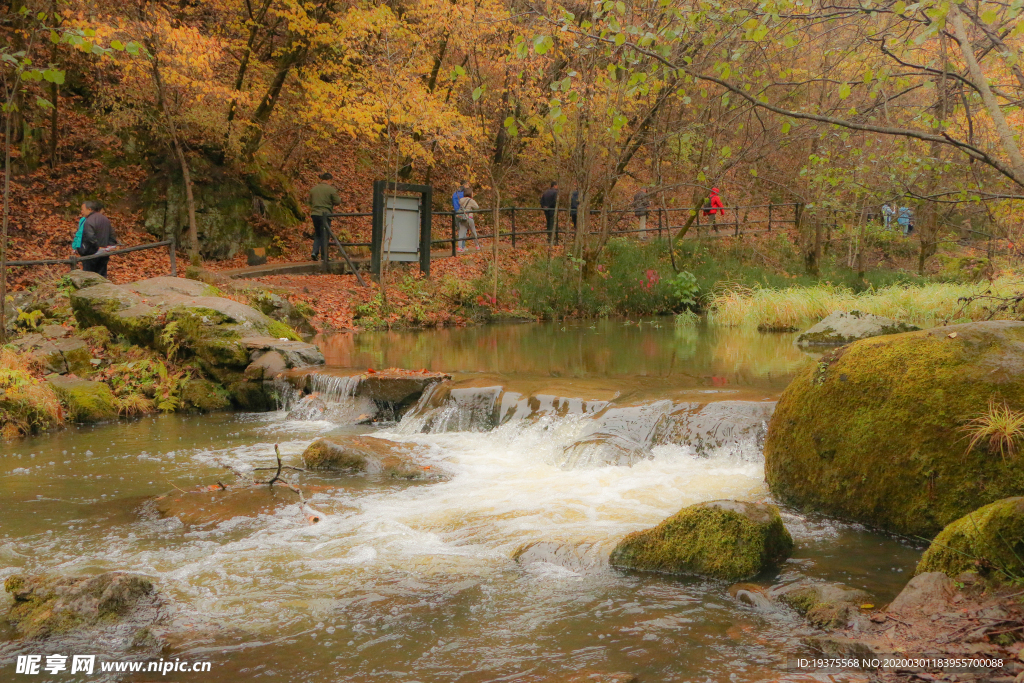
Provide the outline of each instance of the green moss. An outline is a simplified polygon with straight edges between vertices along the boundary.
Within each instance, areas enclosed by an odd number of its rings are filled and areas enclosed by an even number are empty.
[[[793,540],[784,526],[777,507],[729,501],[713,501],[685,508],[656,527],[627,535],[613,550],[610,559],[612,565],[633,569],[674,573],[690,573],[730,580],[747,579],[784,560],[793,550]]]
[[[204,413],[226,409],[231,405],[228,393],[220,386],[208,380],[193,379],[187,382],[182,389],[180,397],[181,408],[188,411],[192,410]]]
[[[81,377],[87,377],[94,373],[95,369],[91,363],[92,356],[89,350],[85,348],[78,348],[65,352],[61,354],[71,373]]]
[[[82,339],[92,346],[105,348],[112,343],[112,335],[109,329],[102,325],[96,325],[85,329],[78,332],[76,336]]]
[[[782,502],[909,535],[932,536],[946,525],[984,503],[1024,493],[1024,473],[1019,460],[1003,462],[999,455],[987,452],[981,444],[968,454],[963,425],[986,411],[991,398],[1005,399],[1014,410],[1024,409],[1024,323],[990,321],[863,340],[834,351],[796,377],[782,395],[770,423],[765,446],[766,478],[773,493]]]
[[[283,338],[295,341],[301,341],[301,339],[293,329],[284,323],[273,319],[268,327],[268,335],[279,339]]]
[[[953,522],[940,532],[923,556],[915,573],[942,572],[953,578],[964,572],[974,572],[999,580],[1024,577],[1024,497],[1014,497],[997,501],[972,512]]]
[[[255,412],[261,412],[277,409],[277,396],[267,389],[262,381],[249,381],[244,379],[227,384],[227,390],[233,404],[244,410]]]
[[[118,415],[115,399],[110,387],[103,383],[80,379],[58,377],[50,380],[51,385],[65,408],[67,418],[73,422],[86,423],[93,423],[115,419]]]

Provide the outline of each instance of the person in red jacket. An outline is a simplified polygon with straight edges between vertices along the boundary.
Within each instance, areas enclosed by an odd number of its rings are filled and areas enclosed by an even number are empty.
[[[709,199],[710,201],[710,207],[705,209],[704,213],[711,216],[713,229],[717,232],[716,215],[720,213],[724,216],[724,206],[719,196],[719,188],[712,188]]]

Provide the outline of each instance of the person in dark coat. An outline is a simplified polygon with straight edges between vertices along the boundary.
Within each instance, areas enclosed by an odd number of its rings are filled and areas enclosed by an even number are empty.
[[[334,178],[330,172],[323,172],[319,177],[322,182],[311,188],[309,203],[311,207],[311,215],[314,231],[313,246],[311,260],[316,261],[322,257],[326,258],[329,248],[330,215],[334,210],[335,206],[341,204],[341,200],[335,187],[328,182]]]
[[[103,205],[99,201],[92,200],[84,202],[81,206],[81,215],[84,220],[81,225],[81,236],[80,240],[76,237],[76,251],[81,256],[88,256],[96,254],[118,244],[114,230],[109,220],[102,212]],[[97,273],[106,279],[109,256],[82,261],[83,270]]]
[[[540,206],[544,211],[546,222],[546,229],[553,240],[554,236],[555,216],[555,209],[557,204],[558,194],[558,183],[553,181],[548,189],[541,195],[540,202]]]

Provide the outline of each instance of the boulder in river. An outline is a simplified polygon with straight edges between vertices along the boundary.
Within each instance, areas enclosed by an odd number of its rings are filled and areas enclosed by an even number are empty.
[[[91,577],[59,577],[47,575],[16,575],[8,577],[4,584],[5,589],[14,599],[7,619],[20,637],[31,639],[44,638],[67,633],[72,630],[93,628],[122,622],[135,632],[134,637],[158,619],[161,602],[151,582],[146,577],[120,572],[109,572]]]
[[[203,527],[217,524],[240,517],[254,517],[261,514],[271,514],[280,507],[300,504],[300,498],[295,492],[279,486],[272,488],[265,485],[242,487],[222,487],[215,485],[206,489],[172,493],[155,499],[154,505],[160,516],[166,518],[175,517],[186,527]]]
[[[781,397],[770,421],[764,449],[766,479],[773,494],[784,503],[908,535],[935,536],[943,527],[980,506],[1007,497],[1024,495],[1024,471],[1018,458],[1004,458],[981,443],[969,450],[964,425],[987,412],[994,397],[1013,410],[1024,410],[1024,322],[998,321],[958,325],[863,340],[832,351],[794,378]]]
[[[600,547],[595,544],[587,542],[573,543],[564,543],[545,541],[524,544],[513,553],[512,559],[522,566],[528,566],[542,563],[558,566],[573,572],[582,572],[603,566],[607,564],[606,558],[601,552]]]
[[[729,580],[748,579],[788,558],[793,549],[793,540],[783,523],[777,508],[773,505],[726,500],[720,500],[696,504],[683,509],[654,528],[629,534],[613,550],[609,562],[614,566],[639,570],[700,575]]]
[[[371,475],[394,479],[418,480],[437,479],[441,474],[432,466],[420,464],[413,459],[414,448],[410,445],[375,437],[354,435],[350,436],[336,436],[319,439],[311,444],[303,453],[302,459],[308,469],[327,470]]]
[[[924,554],[915,573],[940,572],[951,577],[970,571],[999,580],[1006,580],[1024,575],[1024,497],[1013,497],[994,502],[980,508],[951,523],[940,532]]]
[[[854,310],[849,312],[835,311],[797,337],[796,343],[801,346],[836,346],[871,337],[920,330],[917,326],[892,320],[885,317]]]

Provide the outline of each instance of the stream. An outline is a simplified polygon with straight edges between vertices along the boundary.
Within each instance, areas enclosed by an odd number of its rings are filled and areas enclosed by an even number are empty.
[[[43,571],[80,576],[115,569],[141,573],[153,579],[167,600],[173,657],[213,663],[209,674],[170,674],[138,680],[237,681],[553,682],[580,670],[636,673],[644,683],[670,681],[863,680],[854,675],[786,673],[786,660],[804,651],[799,639],[815,632],[787,609],[760,610],[728,596],[728,584],[698,578],[620,572],[605,564],[609,551],[628,532],[653,526],[688,504],[717,499],[766,500],[763,460],[754,440],[699,450],[689,443],[657,443],[631,467],[565,460],[564,452],[592,428],[593,415],[569,407],[483,425],[472,420],[427,423],[416,409],[396,423],[373,426],[288,418],[288,410],[259,414],[163,415],[130,422],[76,427],[6,445],[0,458],[0,576]],[[343,377],[371,366],[451,372],[457,385],[642,407],[661,402],[774,402],[797,370],[816,359],[793,346],[793,336],[712,327],[676,328],[669,318],[638,323],[615,320],[343,335],[318,340],[329,362],[322,375]],[[306,472],[295,479],[322,520],[311,525],[290,491],[280,504],[192,526],[152,512],[152,497],[235,479],[226,466],[242,469],[272,465],[276,442],[287,464],[299,465],[303,449],[321,435],[371,434],[418,445],[423,462],[448,474],[442,481],[419,484]],[[784,509],[782,514],[798,548],[780,570],[755,580],[764,586],[809,577],[840,581],[869,592],[880,605],[892,599],[910,577],[922,550],[901,539]],[[0,644],[0,666],[7,667],[20,646]],[[519,562],[513,556],[529,544],[539,544]],[[63,674],[52,681],[100,680]]]

